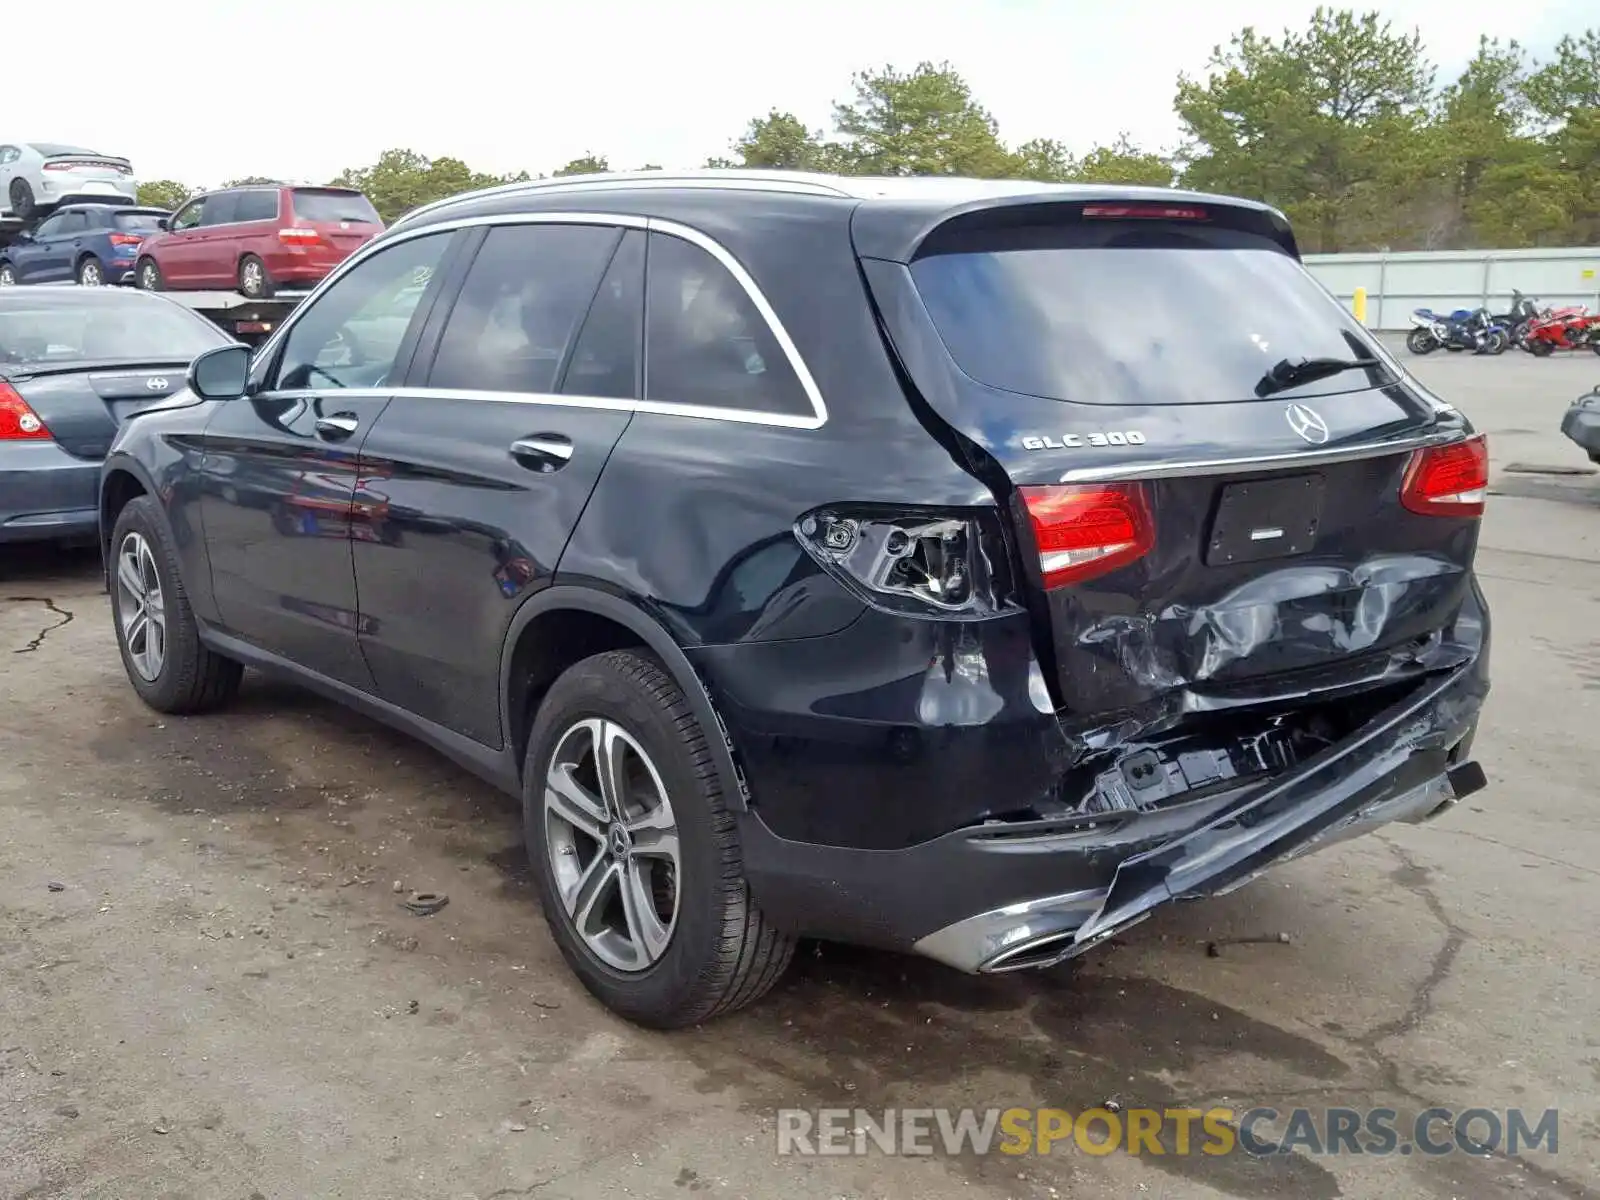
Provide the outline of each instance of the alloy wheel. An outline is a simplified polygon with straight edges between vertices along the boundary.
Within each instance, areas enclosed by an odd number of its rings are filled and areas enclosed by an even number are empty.
[[[674,931],[679,903],[679,840],[672,808],[659,771],[639,743],[616,722],[603,718],[586,718],[570,726],[557,741],[546,774],[543,803],[547,852],[557,892],[579,938],[596,958],[619,972],[636,973],[652,967],[666,951]]]
[[[255,296],[262,290],[264,281],[263,276],[263,267],[254,261],[245,263],[242,269],[242,285],[241,290],[247,295]]]
[[[10,264],[0,266],[0,286],[14,286],[16,282],[14,271]]]
[[[146,538],[138,532],[129,532],[123,540],[117,554],[116,579],[118,596],[117,611],[123,643],[135,671],[147,682],[154,682],[160,675],[165,658],[167,630],[163,594],[152,549]]]
[[[104,281],[101,269],[95,261],[86,261],[80,269],[79,282],[81,286],[101,286]]]

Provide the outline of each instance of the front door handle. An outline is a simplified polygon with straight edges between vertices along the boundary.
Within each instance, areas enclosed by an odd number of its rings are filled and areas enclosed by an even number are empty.
[[[574,448],[570,439],[560,434],[544,433],[517,440],[509,448],[511,455],[523,465],[545,472],[556,470],[570,461]]]
[[[354,414],[341,413],[330,416],[320,417],[314,422],[317,432],[330,439],[341,439],[349,436],[355,432],[359,425],[359,420]]]

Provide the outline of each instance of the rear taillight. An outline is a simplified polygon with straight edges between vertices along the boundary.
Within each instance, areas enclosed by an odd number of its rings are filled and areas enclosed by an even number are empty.
[[[56,162],[44,164],[43,170],[48,171],[71,171],[79,168],[83,164],[75,163],[65,163]]]
[[[1486,437],[1480,434],[1464,441],[1415,451],[1408,464],[1402,485],[1400,499],[1405,508],[1416,514],[1462,517],[1476,517],[1483,513],[1489,477]]]
[[[910,615],[963,619],[987,616],[1012,607],[1005,546],[996,510],[912,514],[852,505],[820,510],[802,517],[795,527],[797,538],[816,561],[865,601],[875,606]]]
[[[51,440],[51,434],[42,421],[22,397],[10,384],[0,381],[0,441],[41,440]]]
[[[311,245],[320,243],[322,239],[320,234],[316,229],[296,227],[279,228],[278,238],[284,245]]]
[[[110,244],[122,246],[136,246],[141,244],[143,240],[141,236],[125,233],[114,233],[109,234]]]
[[[1113,484],[1025,486],[1018,489],[1030,520],[1044,586],[1048,589],[1079,583],[1131,563],[1147,554],[1154,544],[1154,523],[1145,489],[1140,483]]]

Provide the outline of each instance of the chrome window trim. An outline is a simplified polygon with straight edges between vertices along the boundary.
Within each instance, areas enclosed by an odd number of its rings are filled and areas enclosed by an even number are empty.
[[[1131,481],[1181,475],[1206,475],[1255,470],[1285,470],[1308,466],[1331,464],[1400,453],[1465,440],[1467,436],[1461,429],[1435,430],[1406,437],[1326,449],[1210,460],[1163,460],[1146,463],[1100,466],[1069,469],[1059,478],[1061,483]]]
[[[786,428],[808,429],[817,428],[814,417],[798,414],[774,414],[751,410],[740,410],[570,394],[434,388],[385,388],[331,389],[299,389],[255,393],[260,399],[407,399],[437,401],[460,400],[641,413],[734,422]]]
[[[656,400],[632,400],[534,393],[409,388],[383,389],[383,395],[488,400],[622,410],[801,429],[819,429],[828,420],[828,410],[817,383],[776,312],[748,271],[722,244],[705,233],[674,221],[632,214],[553,212],[495,214],[434,223],[411,229],[391,230],[346,259],[304,298],[258,351],[264,361],[272,356],[321,294],[360,264],[393,246],[415,238],[479,227],[538,224],[591,224],[643,230],[680,238],[706,251],[727,270],[747,295],[785,355],[811,407],[812,413],[771,413]],[[339,389],[313,392],[270,392],[262,395],[317,394],[355,396],[373,392]]]

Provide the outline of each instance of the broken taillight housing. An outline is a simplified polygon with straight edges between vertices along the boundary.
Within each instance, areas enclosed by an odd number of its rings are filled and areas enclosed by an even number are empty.
[[[1464,517],[1476,517],[1483,513],[1489,477],[1486,437],[1480,434],[1466,440],[1414,451],[1408,464],[1401,489],[1400,499],[1405,508],[1416,514]]]
[[[830,507],[804,515],[795,525],[796,535],[811,556],[861,598],[874,606],[910,615],[963,619],[986,617],[1013,607],[1006,551],[997,511],[992,510],[910,513],[860,505]]]
[[[1018,489],[1028,516],[1038,554],[1042,582],[1047,589],[1080,583],[1131,563],[1149,553],[1154,543],[1155,527],[1145,486],[1139,483],[1025,486]]]

